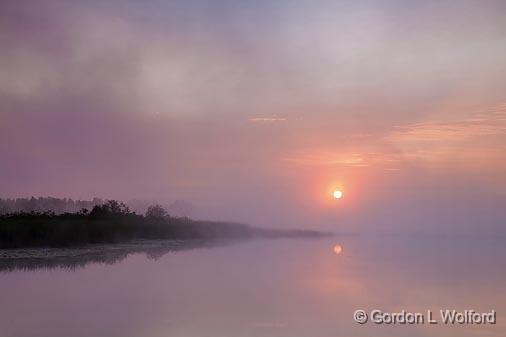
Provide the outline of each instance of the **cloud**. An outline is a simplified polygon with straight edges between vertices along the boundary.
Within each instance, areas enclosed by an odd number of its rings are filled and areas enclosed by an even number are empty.
[[[252,122],[281,122],[288,121],[288,118],[276,117],[257,117],[253,118],[250,118],[249,121]]]
[[[395,143],[422,142],[446,142],[461,141],[476,137],[506,134],[506,103],[496,108],[484,113],[476,114],[470,117],[458,120],[442,121],[436,121],[410,124],[403,126],[397,126],[395,131],[390,134],[387,139]]]
[[[483,112],[477,113],[458,119],[439,121],[431,121],[398,126],[383,139],[394,148],[398,150],[404,161],[424,163],[433,167],[451,167],[455,170],[471,169],[489,172],[506,168],[506,164],[504,160],[504,154],[506,150],[506,104],[500,104]]]
[[[350,154],[339,153],[339,151],[334,152],[330,151],[323,151],[312,151],[304,153],[304,152],[294,155],[296,156],[282,158],[283,161],[298,165],[313,166],[338,166],[359,167],[363,167],[368,166],[365,159],[363,155],[358,153],[348,153]]]
[[[371,151],[366,148],[358,149],[354,152],[346,148],[338,149],[315,149],[296,152],[291,156],[282,157],[282,161],[295,165],[304,166],[325,167],[368,168],[366,167],[376,168],[380,167],[392,169],[397,169],[396,165],[398,164],[399,160],[394,153],[391,153],[386,150],[382,151]]]

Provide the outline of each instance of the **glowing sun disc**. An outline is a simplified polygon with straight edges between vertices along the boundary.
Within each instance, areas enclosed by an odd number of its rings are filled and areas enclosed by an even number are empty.
[[[336,199],[341,199],[343,195],[343,193],[341,191],[337,190],[333,192],[333,197]]]
[[[338,255],[341,254],[341,253],[343,249],[341,245],[337,244],[334,247],[334,253]]]

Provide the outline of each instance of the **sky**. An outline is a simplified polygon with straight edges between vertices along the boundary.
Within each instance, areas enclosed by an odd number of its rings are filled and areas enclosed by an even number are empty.
[[[0,197],[50,196],[89,199],[93,197],[158,201],[162,204],[184,199],[194,205],[195,217],[242,222],[265,226],[327,229],[341,232],[414,233],[506,233],[506,4],[502,1],[378,1],[282,0],[70,1],[23,1],[5,0],[0,3]],[[332,191],[343,190],[343,199],[333,200]]]

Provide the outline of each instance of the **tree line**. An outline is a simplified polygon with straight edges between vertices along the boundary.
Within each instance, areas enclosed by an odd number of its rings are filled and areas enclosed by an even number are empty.
[[[22,211],[0,215],[0,248],[47,247],[70,247],[98,243],[118,243],[138,239],[169,239],[173,240],[214,239],[223,239],[257,237],[322,236],[321,232],[304,230],[279,230],[258,228],[243,224],[215,221],[192,220],[186,217],[172,217],[161,205],[153,205],[148,208],[144,215],[133,212],[124,203],[112,200],[94,206],[91,210],[83,208],[77,212],[68,212],[57,214],[52,211]]]
[[[104,204],[104,200],[98,198],[94,198],[91,200],[74,200],[70,198],[39,197],[33,197],[27,198],[8,198],[4,199],[0,198],[0,214],[14,213],[19,212],[46,212],[50,211],[56,214],[71,213],[77,212],[83,209],[91,210],[94,207],[98,205]]]

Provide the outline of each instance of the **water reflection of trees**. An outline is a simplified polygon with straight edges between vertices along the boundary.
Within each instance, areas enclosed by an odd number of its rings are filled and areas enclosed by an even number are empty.
[[[231,240],[188,240],[182,241],[170,240],[160,241],[145,241],[133,242],[126,244],[93,245],[77,248],[45,248],[23,249],[14,249],[0,250],[0,272],[6,272],[21,271],[61,269],[71,271],[85,267],[90,264],[107,264],[111,265],[120,262],[132,254],[145,254],[147,258],[154,260],[158,259],[169,253],[174,253],[186,250],[209,248],[233,244]]]

